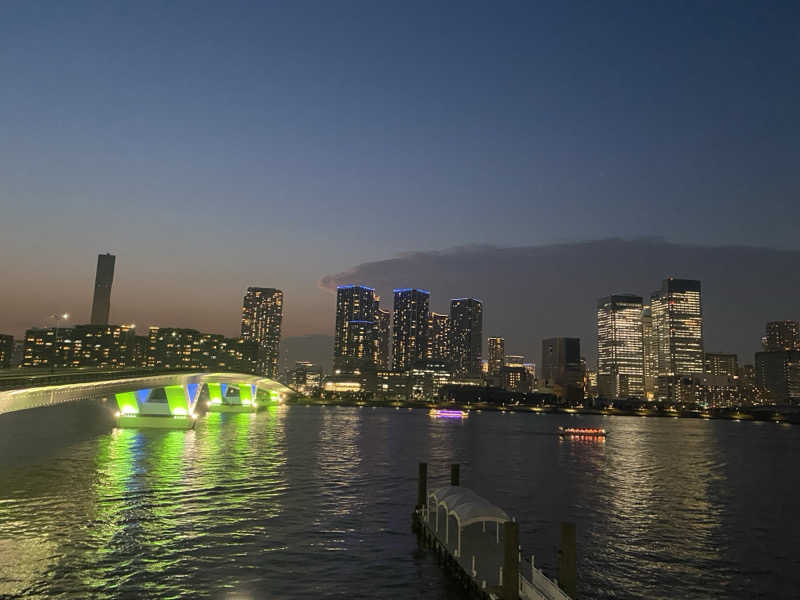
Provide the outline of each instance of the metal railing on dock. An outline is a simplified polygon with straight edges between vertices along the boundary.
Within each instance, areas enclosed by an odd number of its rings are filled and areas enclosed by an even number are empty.
[[[421,542],[430,547],[442,561],[447,569],[473,597],[509,600],[570,600],[575,597],[575,529],[573,524],[562,524],[562,549],[559,553],[559,572],[564,574],[563,589],[536,567],[532,556],[529,564],[530,574],[528,579],[521,571],[521,552],[518,523],[503,510],[472,491],[459,485],[460,472],[457,464],[451,466],[451,485],[439,487],[427,492],[427,463],[419,463],[418,503],[413,515],[413,527]]]

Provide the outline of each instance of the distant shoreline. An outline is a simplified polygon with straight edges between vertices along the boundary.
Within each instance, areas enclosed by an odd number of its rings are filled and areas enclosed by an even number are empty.
[[[710,411],[682,410],[662,410],[654,407],[646,410],[632,410],[612,408],[603,409],[576,407],[513,405],[502,405],[487,403],[464,404],[423,401],[367,401],[340,398],[330,399],[318,397],[297,397],[288,400],[286,404],[299,405],[366,407],[403,408],[423,410],[448,409],[468,411],[547,414],[612,416],[666,418],[707,419],[800,424],[800,410],[796,409],[790,412],[783,412],[771,407],[757,407],[737,409],[714,409]]]

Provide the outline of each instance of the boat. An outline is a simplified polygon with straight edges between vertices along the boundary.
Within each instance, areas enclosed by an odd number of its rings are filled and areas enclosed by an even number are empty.
[[[606,432],[604,428],[581,427],[567,427],[559,426],[557,432],[559,436],[564,437],[570,436],[583,437],[599,437],[603,438],[606,436]]]
[[[467,418],[470,414],[466,411],[461,410],[443,409],[431,409],[429,414],[435,418],[460,419]]]

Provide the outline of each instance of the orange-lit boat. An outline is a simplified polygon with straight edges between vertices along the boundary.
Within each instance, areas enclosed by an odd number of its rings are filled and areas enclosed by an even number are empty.
[[[606,435],[605,429],[599,428],[590,428],[566,427],[558,426],[558,435],[564,437],[569,436],[592,437],[604,438]]]

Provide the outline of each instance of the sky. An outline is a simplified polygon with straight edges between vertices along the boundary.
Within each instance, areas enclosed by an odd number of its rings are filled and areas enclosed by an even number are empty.
[[[88,321],[96,254],[109,250],[118,256],[111,317],[113,321],[190,327],[236,335],[243,292],[249,284],[282,288],[286,294],[285,336],[332,333],[334,298],[321,280],[366,263],[461,246],[524,247],[610,238],[662,237],[678,244],[762,246],[787,251],[800,249],[796,225],[800,216],[800,6],[794,2],[349,2],[40,2],[28,0],[0,3],[0,330],[18,335],[55,312],[70,312],[76,322]]]

